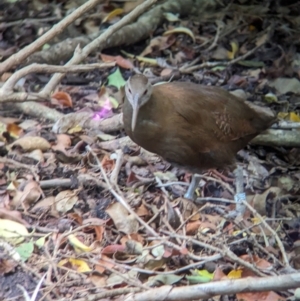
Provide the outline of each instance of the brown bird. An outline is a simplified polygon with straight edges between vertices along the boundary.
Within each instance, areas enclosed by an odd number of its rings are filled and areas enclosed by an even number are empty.
[[[193,173],[199,173],[206,169],[224,168],[235,164],[235,156],[237,152],[246,146],[248,142],[275,122],[276,118],[265,113],[259,113],[248,105],[245,101],[218,87],[200,85],[188,82],[173,82],[152,86],[147,77],[139,74],[130,77],[125,86],[125,100],[123,108],[123,119],[125,131],[132,140],[140,146],[149,151],[158,154],[167,161],[183,168]],[[200,179],[193,176],[191,184],[185,196],[186,198],[193,199],[195,190]]]

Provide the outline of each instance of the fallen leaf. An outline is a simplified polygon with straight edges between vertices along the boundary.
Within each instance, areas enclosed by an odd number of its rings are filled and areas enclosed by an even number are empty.
[[[163,35],[169,35],[177,33],[182,33],[186,34],[191,37],[194,43],[195,43],[195,37],[193,33],[189,28],[183,27],[178,27],[176,28],[175,28],[171,30],[169,30],[163,33]]]
[[[117,87],[119,89],[124,86],[126,82],[123,77],[121,73],[119,68],[116,68],[115,72],[114,72],[108,76],[108,85],[111,85]]]
[[[119,203],[115,203],[111,205],[106,209],[106,212],[112,219],[117,229],[122,232],[126,234],[136,233],[138,232],[139,224],[135,218],[134,216],[129,215],[128,211]]]
[[[73,207],[78,200],[77,191],[73,190],[64,190],[57,194],[55,198],[55,208],[58,212],[63,213],[65,213],[73,208]]]
[[[5,241],[9,242],[10,244],[17,245],[24,241],[25,239],[29,234],[25,226],[24,225],[11,220],[4,219],[0,219],[0,239],[2,239]]]
[[[25,137],[23,137],[17,140],[10,145],[10,147],[15,147],[19,146],[20,147],[25,151],[29,152],[34,150],[39,149],[42,151],[46,151],[50,149],[51,147],[50,143],[45,139],[41,137],[35,136],[37,137],[27,136]]]
[[[121,15],[125,12],[124,11],[122,8],[116,8],[105,17],[103,18],[102,23],[108,22],[110,21],[117,16]]]
[[[103,62],[116,62],[117,65],[122,68],[127,69],[133,69],[134,67],[133,63],[130,61],[126,59],[119,55],[117,56],[113,56],[107,55],[102,53],[101,55],[100,53],[101,58]]]
[[[57,103],[63,106],[68,107],[73,107],[72,99],[70,95],[67,93],[63,91],[58,91],[51,95],[51,100],[54,99],[58,102]]]

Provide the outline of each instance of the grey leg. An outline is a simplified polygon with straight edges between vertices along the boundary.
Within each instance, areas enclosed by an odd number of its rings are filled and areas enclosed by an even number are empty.
[[[201,178],[196,174],[193,174],[192,179],[187,191],[184,196],[184,198],[189,199],[193,201],[194,201],[195,197],[195,191],[197,187],[199,184]]]
[[[245,206],[242,201],[246,201],[246,196],[244,192],[243,181],[243,170],[242,166],[237,166],[237,167],[234,172],[236,180],[236,193],[234,197],[234,199],[236,203],[236,209],[237,213],[242,215],[245,211]]]

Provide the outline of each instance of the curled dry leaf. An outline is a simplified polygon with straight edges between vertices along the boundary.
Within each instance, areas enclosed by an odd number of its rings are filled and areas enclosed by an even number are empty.
[[[63,266],[69,263],[70,264],[71,264],[73,269],[80,273],[92,272],[88,265],[86,261],[80,259],[70,258],[69,259],[65,259],[61,260],[58,264],[58,266]]]
[[[79,162],[82,158],[82,156],[81,155],[72,153],[72,150],[68,151],[64,150],[56,150],[55,152],[55,156],[58,161],[64,163],[75,164]]]
[[[45,160],[44,156],[41,150],[40,149],[36,149],[31,152],[24,155],[24,156],[32,159],[40,163],[43,163]]]
[[[51,196],[47,197],[38,202],[31,208],[31,212],[33,213],[39,211],[37,210],[43,209],[47,210],[53,206],[55,202],[55,198],[54,196]]]
[[[130,61],[126,59],[119,55],[117,56],[112,56],[104,54],[101,54],[101,59],[105,62],[116,62],[117,65],[122,68],[127,69],[133,69],[134,67],[133,63]]]
[[[24,151],[29,152],[34,150],[39,149],[42,151],[46,151],[50,149],[51,146],[49,142],[45,139],[41,137],[36,136],[34,137],[26,136],[28,137],[23,137],[17,140],[10,145],[10,147],[14,147],[18,146],[22,148]]]
[[[16,208],[21,204],[25,209],[29,208],[31,204],[35,203],[43,194],[43,192],[39,185],[36,181],[30,180],[23,184],[25,185],[19,185],[19,189],[22,187],[24,189],[20,190],[17,190],[12,202],[12,205]]]
[[[161,51],[167,49],[176,42],[176,37],[172,35],[167,35],[169,36],[162,36],[156,37],[152,39],[151,40],[148,46],[144,49],[140,55],[141,56],[143,57],[153,53],[154,52]]]
[[[117,16],[122,15],[124,12],[125,11],[121,8],[117,8],[115,9],[109,13],[106,17],[103,18],[102,23],[108,22]]]
[[[25,237],[27,237],[29,234],[25,226],[24,225],[11,220],[4,219],[0,219],[0,239],[4,240],[14,245],[16,245],[24,241]]]
[[[261,215],[266,215],[267,212],[266,211],[267,200],[269,199],[276,200],[279,196],[281,192],[281,189],[278,187],[271,187],[262,194],[256,194],[253,199],[253,203],[252,205],[257,212]]]
[[[163,12],[164,17],[170,22],[176,22],[180,21],[180,20],[178,16],[172,13],[168,12],[164,13]]]
[[[119,203],[114,203],[107,209],[106,210],[107,214],[111,217],[117,229],[122,232],[126,234],[137,233],[138,231],[139,225],[137,221],[133,216],[129,215],[127,210]]]
[[[62,117],[53,125],[52,130],[55,133],[68,133],[72,131],[72,129],[73,129],[79,126],[80,127],[84,126],[85,122],[90,121],[93,117],[94,113],[90,111],[88,112],[84,111],[86,112],[80,112],[72,113],[65,115]]]
[[[68,93],[61,91],[57,91],[59,92],[55,92],[51,97],[51,100],[52,104],[59,104],[66,107],[73,107],[73,105],[71,97]]]
[[[186,35],[190,36],[194,43],[195,43],[195,37],[193,33],[189,28],[183,27],[178,27],[176,28],[175,28],[171,30],[165,31],[163,35],[169,35],[177,33],[181,34],[180,33],[188,34]]]
[[[78,195],[77,197],[78,190],[67,190],[60,192],[55,198],[55,208],[58,212],[63,213],[65,213],[73,208],[73,207],[78,200]]]
[[[74,248],[76,252],[76,253],[80,253],[91,252],[93,249],[93,247],[87,246],[78,239],[75,235],[72,234],[68,236],[68,240],[69,242]]]
[[[11,137],[15,138],[19,138],[23,133],[23,129],[18,125],[14,123],[12,123],[7,125],[7,131]]]

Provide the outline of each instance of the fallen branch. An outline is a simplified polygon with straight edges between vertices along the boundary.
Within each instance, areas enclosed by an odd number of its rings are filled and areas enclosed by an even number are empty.
[[[111,63],[99,63],[84,65],[63,66],[59,66],[42,64],[33,64],[23,68],[13,74],[3,85],[0,90],[0,102],[22,102],[30,100],[31,101],[45,101],[45,97],[44,97],[38,93],[27,93],[25,92],[13,93],[13,89],[17,82],[22,78],[32,73],[53,73],[57,72],[64,73],[70,73],[85,72],[103,68],[111,67],[115,66],[115,62]]]
[[[2,63],[0,63],[0,75],[7,71],[11,69],[11,68],[20,64],[30,55],[39,49],[54,37],[61,33],[63,30],[86,12],[90,10],[99,3],[104,1],[102,0],[89,0],[66,17],[60,22],[55,25],[47,32],[39,38],[32,43],[16,53],[10,57]]]
[[[149,291],[138,293],[131,293],[124,301],[155,301],[159,300],[170,301],[193,300],[206,299],[214,297],[212,296],[231,294],[251,292],[258,292],[274,290],[277,291],[300,287],[300,273],[299,273],[285,275],[259,278],[249,277],[243,279],[233,280],[214,281],[209,283],[197,285],[191,285],[183,287],[161,286],[163,287],[153,288]]]

